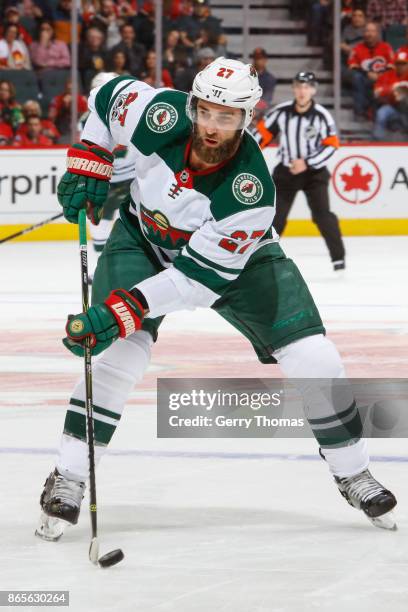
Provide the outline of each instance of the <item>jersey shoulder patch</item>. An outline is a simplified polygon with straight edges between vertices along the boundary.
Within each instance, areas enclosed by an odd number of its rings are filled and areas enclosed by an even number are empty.
[[[249,133],[245,132],[239,149],[236,155],[229,164],[222,183],[211,196],[211,212],[217,221],[237,213],[256,207],[275,207],[275,187],[262,153],[257,143]]]
[[[149,155],[155,152],[159,154],[161,149],[175,142],[181,137],[185,137],[191,130],[191,124],[185,113],[187,97],[187,94],[176,90],[165,90],[157,94],[146,107],[134,132],[131,139],[132,144],[144,155]]]
[[[109,116],[113,105],[117,97],[118,91],[114,97],[114,92],[118,85],[123,86],[118,88],[119,92],[133,82],[138,81],[134,77],[128,76],[118,76],[104,84],[99,90],[95,98],[95,109],[100,119],[101,119],[108,129],[110,129]]]

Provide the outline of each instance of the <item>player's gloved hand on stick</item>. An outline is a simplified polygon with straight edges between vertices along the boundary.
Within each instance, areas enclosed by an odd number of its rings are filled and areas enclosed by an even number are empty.
[[[107,150],[97,145],[81,142],[74,145],[68,149],[67,158],[67,170],[60,180],[57,189],[58,202],[62,205],[65,218],[70,222],[77,223],[79,210],[88,206],[88,217],[96,226],[99,222],[102,212],[102,208],[108,194],[109,184],[113,170],[113,155]]]
[[[92,354],[96,355],[108,348],[117,338],[125,338],[141,328],[145,310],[141,303],[132,295],[123,289],[113,290],[103,304],[98,304],[89,308],[88,312],[75,315],[69,315],[66,327],[67,337],[63,339],[63,344],[74,354],[81,357],[84,355],[85,338],[90,337],[91,342]]]

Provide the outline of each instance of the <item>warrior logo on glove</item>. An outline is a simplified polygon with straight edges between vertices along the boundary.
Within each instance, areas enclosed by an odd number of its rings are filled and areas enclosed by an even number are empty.
[[[99,146],[82,142],[69,147],[67,162],[67,171],[59,181],[57,192],[59,202],[63,207],[65,218],[72,223],[77,223],[79,210],[87,206],[87,216],[96,226],[100,221],[103,205],[109,192],[109,183],[113,170],[113,155],[105,149]]]

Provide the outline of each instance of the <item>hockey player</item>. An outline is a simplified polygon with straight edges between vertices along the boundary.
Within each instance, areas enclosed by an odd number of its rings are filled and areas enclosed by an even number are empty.
[[[395,497],[369,474],[367,444],[361,436],[361,421],[350,391],[345,392],[335,406],[306,379],[338,380],[346,376],[337,350],[327,338],[317,308],[295,264],[285,256],[271,227],[275,209],[275,188],[258,145],[246,130],[262,92],[255,69],[238,61],[219,58],[196,75],[191,93],[153,88],[129,76],[119,77],[92,92],[89,104],[91,111],[79,143],[68,149],[68,168],[59,185],[58,197],[67,219],[76,224],[79,210],[87,205],[89,216],[97,221],[108,191],[113,158],[110,152],[116,144],[129,146],[136,154],[135,174],[128,203],[123,206],[96,269],[93,286],[92,305],[88,312],[68,317],[64,346],[74,354],[82,357],[84,337],[90,337],[94,355],[104,352],[93,367],[93,389],[96,460],[101,458],[118,424],[128,395],[144,375],[161,321],[167,313],[203,306],[213,308],[251,342],[262,364],[278,363],[286,376],[293,378],[303,394],[306,415],[342,495],[376,525],[387,528],[396,527],[390,512],[396,503]],[[42,515],[37,533],[47,539],[58,539],[67,523],[76,524],[88,474],[84,380],[80,380],[71,396],[55,469],[47,478],[41,498]]]
[[[110,188],[103,209],[101,220],[97,225],[90,223],[89,227],[92,240],[93,253],[94,257],[90,258],[90,265],[89,282],[92,282],[95,267],[100,254],[105,246],[121,203],[128,199],[129,193],[130,185],[135,176],[135,157],[136,153],[133,148],[117,145],[112,152],[114,157],[112,177],[110,181]],[[111,72],[101,72],[94,77],[91,83],[91,88],[100,87],[119,75]],[[89,115],[89,111],[82,116],[80,120],[83,127]]]

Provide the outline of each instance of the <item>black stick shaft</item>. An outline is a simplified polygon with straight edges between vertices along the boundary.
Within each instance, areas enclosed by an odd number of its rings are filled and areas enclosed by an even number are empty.
[[[35,224],[24,229],[20,231],[5,237],[5,238],[0,239],[0,244],[6,242],[23,235],[41,227],[53,221],[62,217],[63,215],[63,211],[41,222]]]
[[[90,514],[91,520],[92,538],[97,538],[97,512],[96,489],[95,464],[94,439],[93,409],[92,388],[92,363],[90,339],[86,337],[84,359],[85,377],[86,401],[87,437],[89,461],[90,491]],[[82,305],[83,312],[87,312],[89,308],[88,269],[86,227],[86,210],[81,210],[79,216],[79,232],[81,271]]]

